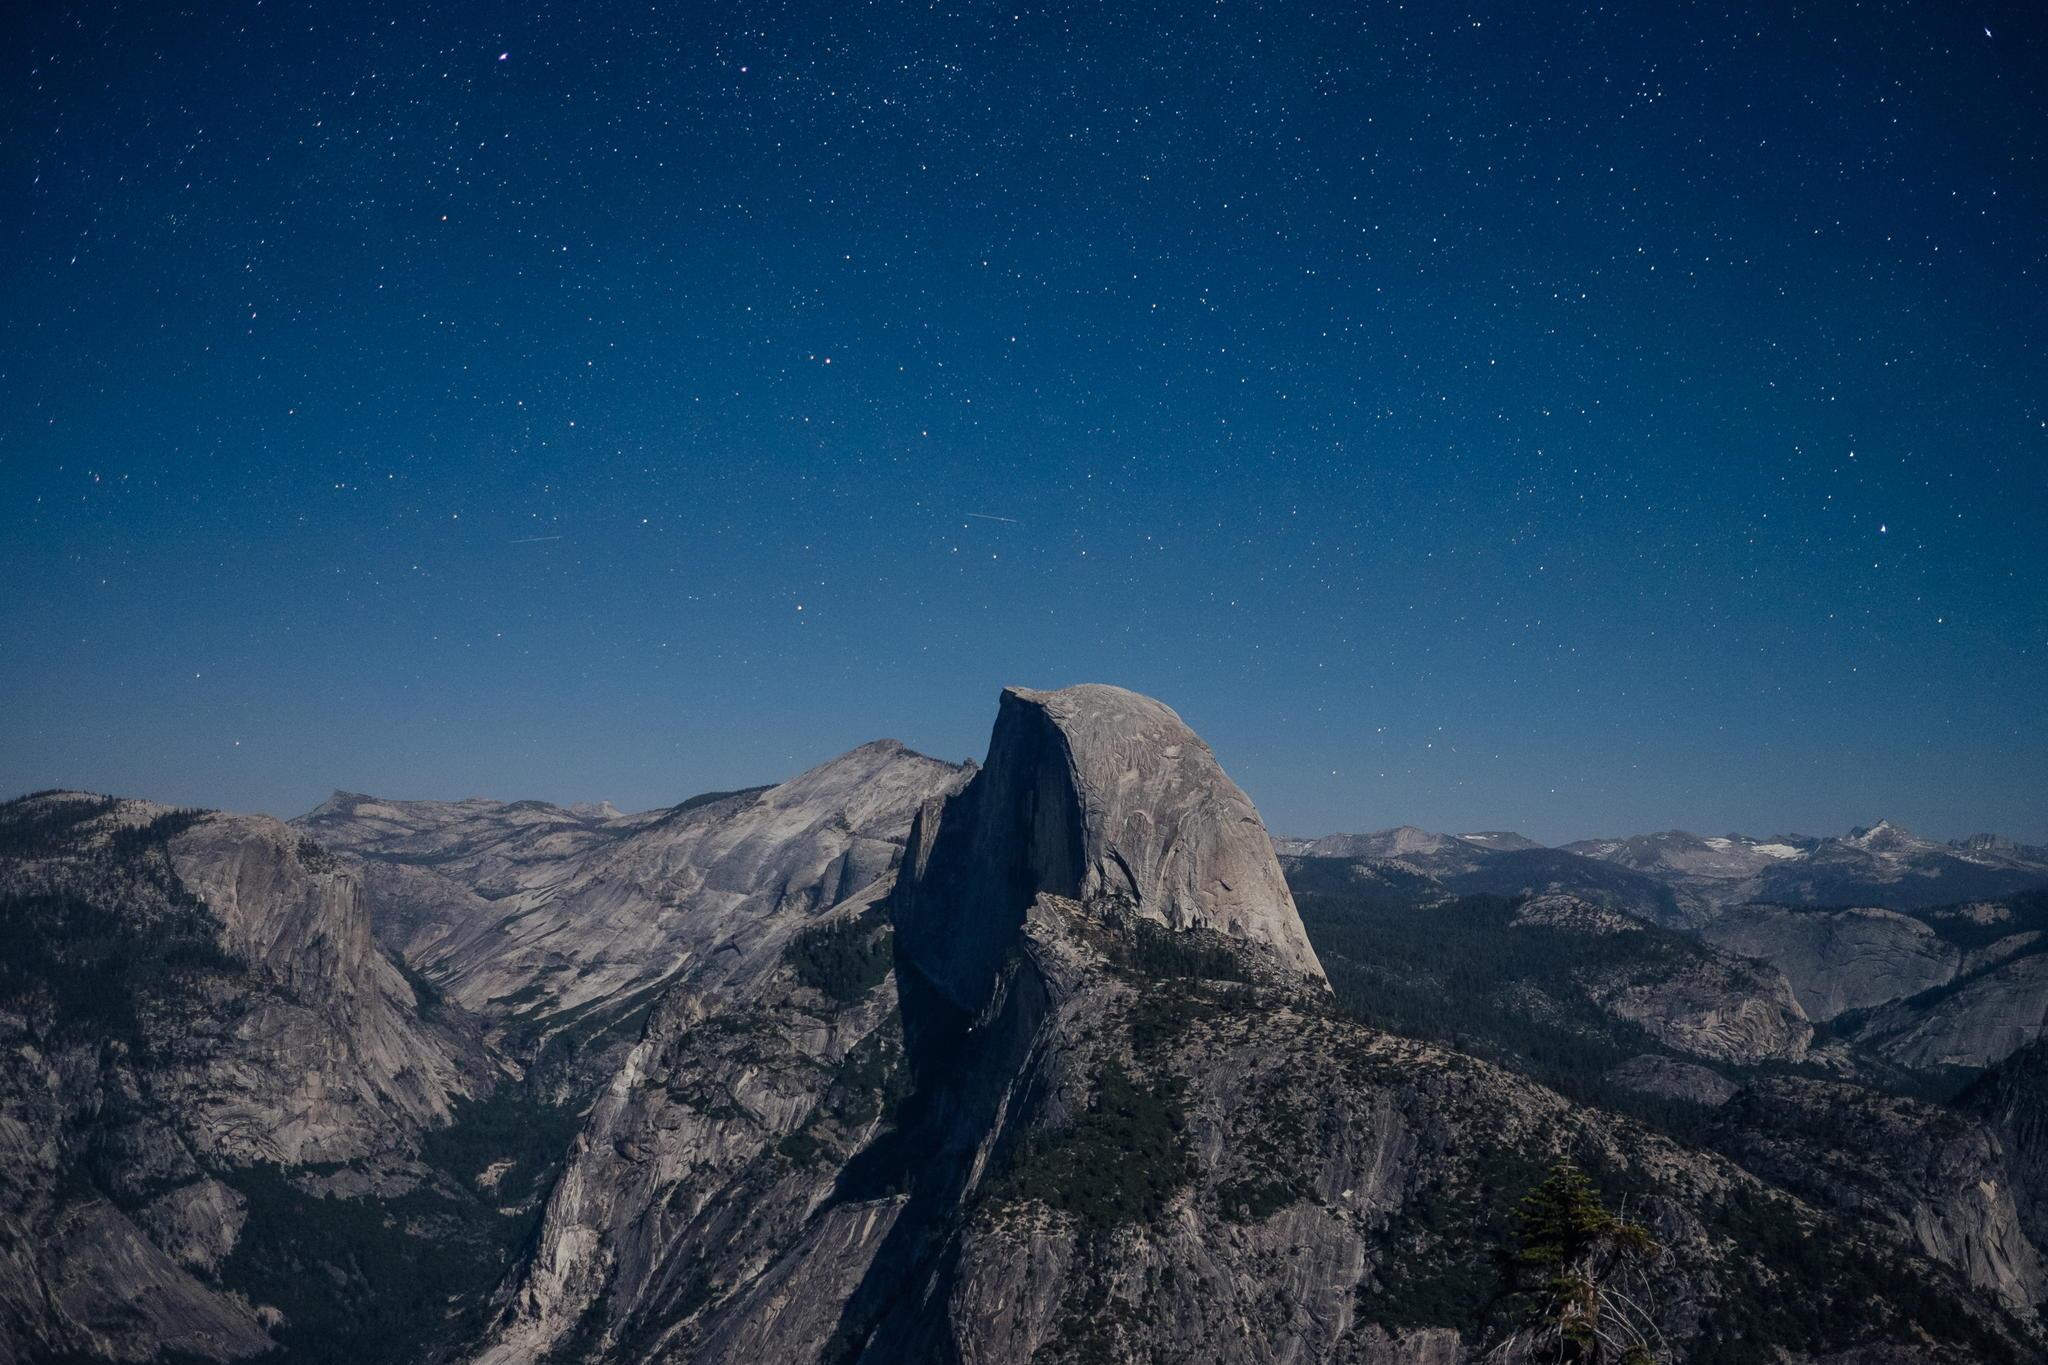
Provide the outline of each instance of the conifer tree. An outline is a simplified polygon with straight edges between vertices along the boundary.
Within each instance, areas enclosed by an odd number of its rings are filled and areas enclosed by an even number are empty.
[[[1527,1307],[1525,1322],[1491,1355],[1584,1365],[1653,1365],[1662,1355],[1662,1339],[1644,1302],[1642,1269],[1659,1251],[1645,1229],[1607,1210],[1590,1178],[1569,1160],[1561,1160],[1520,1205],[1516,1260],[1527,1276],[1522,1298]]]

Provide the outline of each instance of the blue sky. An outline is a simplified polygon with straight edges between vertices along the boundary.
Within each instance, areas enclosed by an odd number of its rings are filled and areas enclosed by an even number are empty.
[[[1654,828],[1831,832],[1884,815],[1930,833],[2048,837],[2048,565],[2041,27],[2019,6],[1519,12],[1391,6],[744,6],[673,14],[602,3],[556,8],[229,5],[185,15],[95,7],[11,18],[0,216],[14,262],[0,287],[0,632],[0,788],[71,785],[291,815],[339,787],[404,796],[606,797],[633,807],[780,777],[881,734],[951,758],[980,754],[1001,685],[1110,681],[1161,696],[1205,735],[1277,829],[1514,827],[1549,841]]]

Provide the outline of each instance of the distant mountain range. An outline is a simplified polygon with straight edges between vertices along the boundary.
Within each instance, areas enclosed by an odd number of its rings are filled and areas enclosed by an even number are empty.
[[[1841,837],[1786,835],[1758,838],[1744,835],[1702,836],[1679,830],[1610,839],[1590,839],[1551,849],[1512,831],[1446,834],[1405,826],[1375,833],[1275,839],[1276,851],[1286,858],[1333,858],[1374,861],[1436,880],[1453,894],[1555,891],[1589,894],[1652,918],[1697,925],[1729,906],[1755,902],[1817,906],[1871,906],[1908,911],[2048,887],[2048,849],[1988,834],[1947,842],[1926,839],[1882,820]]]
[[[1388,914],[1432,904],[1448,907],[1474,896],[1564,898],[1637,920],[1683,931],[1699,943],[1776,969],[1803,1019],[1821,1023],[1863,1055],[1832,1060],[1849,1071],[1892,1066],[1925,1075],[1959,1073],[1998,1064],[2048,1028],[2048,850],[1988,835],[1949,842],[1930,841],[1883,820],[1840,837],[1700,835],[1675,831],[1547,848],[1516,834],[1441,834],[1409,826],[1374,833],[1273,841],[1295,893],[1373,906]],[[1723,1023],[1737,1016],[1742,993],[1724,985],[1692,994],[1713,1002],[1706,1014]]]

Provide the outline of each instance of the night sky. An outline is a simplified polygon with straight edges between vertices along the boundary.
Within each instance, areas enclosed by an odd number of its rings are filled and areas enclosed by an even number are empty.
[[[398,796],[611,799],[630,809],[777,778],[885,734],[950,759],[981,754],[1001,685],[1112,681],[1164,698],[1204,735],[1278,830],[1513,827],[1547,840],[1655,829],[1837,832],[1884,815],[1927,833],[2048,837],[2048,52],[2038,4],[1468,6],[1427,4],[254,4],[11,5],[0,26],[0,790],[64,785],[294,815],[338,787]]]

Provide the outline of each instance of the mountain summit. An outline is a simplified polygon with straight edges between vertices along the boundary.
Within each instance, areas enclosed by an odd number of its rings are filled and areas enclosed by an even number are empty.
[[[984,769],[956,795],[927,804],[913,827],[894,906],[905,954],[958,1005],[976,1009],[1035,897],[1048,894],[1076,901],[1120,900],[1143,918],[1176,930],[1212,929],[1261,949],[1285,971],[1320,980],[1323,974],[1294,905],[1269,837],[1252,803],[1225,774],[1207,745],[1167,706],[1133,692],[1101,684],[1045,692],[1011,687],[1003,693]]]

